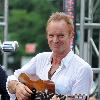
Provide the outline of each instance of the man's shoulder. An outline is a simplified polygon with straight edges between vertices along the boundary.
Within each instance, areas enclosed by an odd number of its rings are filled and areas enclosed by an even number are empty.
[[[79,56],[75,54],[74,57],[75,62],[80,64],[81,65],[85,66],[83,65],[87,66],[91,66],[86,62],[88,61],[86,61],[82,58]]]
[[[73,63],[76,73],[84,73],[87,74],[87,73],[92,75],[93,74],[91,65],[86,62],[88,61],[86,61],[77,55],[75,55],[74,58]],[[77,75],[78,75],[79,74],[77,74]]]

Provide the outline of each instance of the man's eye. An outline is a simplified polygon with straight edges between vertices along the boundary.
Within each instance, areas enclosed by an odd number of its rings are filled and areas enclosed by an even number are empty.
[[[63,38],[65,36],[63,35],[59,35],[60,38]]]
[[[50,38],[54,37],[52,36],[54,35],[49,35]]]

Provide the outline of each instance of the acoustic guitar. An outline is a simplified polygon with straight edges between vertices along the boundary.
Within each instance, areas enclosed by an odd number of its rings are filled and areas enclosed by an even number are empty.
[[[54,99],[54,95],[57,95],[55,96],[59,97],[60,100],[88,100],[87,96],[85,95],[78,94],[69,96],[55,94],[55,85],[54,82],[53,82],[49,80],[41,80],[38,76],[34,74],[35,75],[31,75],[26,73],[21,73],[18,78],[19,81],[27,86],[28,86],[29,89],[33,91],[33,93],[29,99],[30,100],[57,100],[55,99]]]

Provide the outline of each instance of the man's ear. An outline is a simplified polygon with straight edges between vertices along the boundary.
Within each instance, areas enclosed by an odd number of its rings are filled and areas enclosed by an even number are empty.
[[[74,36],[74,32],[73,32],[69,34],[70,38],[72,38],[73,40]]]
[[[70,37],[70,47],[72,50],[73,46],[73,42],[74,36],[72,37]]]

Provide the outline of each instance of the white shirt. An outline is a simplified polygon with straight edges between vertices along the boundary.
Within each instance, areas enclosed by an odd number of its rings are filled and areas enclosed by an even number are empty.
[[[87,96],[90,92],[91,87],[93,79],[93,74],[91,66],[82,59],[77,55],[72,52],[74,51],[70,51],[67,55],[67,56],[62,59],[61,64],[57,70],[56,71],[51,78],[51,79],[55,84],[55,90],[56,90],[55,92],[59,94],[69,95],[76,94],[87,94]],[[17,79],[20,73],[25,72],[29,73],[30,74],[34,74],[34,73],[39,76],[40,79],[44,80],[48,80],[48,72],[50,69],[52,65],[51,62],[52,56],[52,52],[42,52],[44,53],[40,53],[36,55],[36,56],[32,58],[30,62],[25,65],[20,69],[16,70],[14,73],[14,75],[9,76],[7,80],[7,85],[8,83],[8,81],[13,80],[19,80]],[[14,98],[10,100],[14,100],[15,96],[16,95],[12,94],[9,93],[11,98]]]

